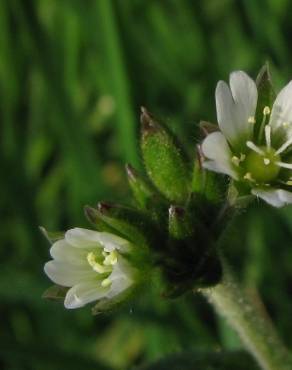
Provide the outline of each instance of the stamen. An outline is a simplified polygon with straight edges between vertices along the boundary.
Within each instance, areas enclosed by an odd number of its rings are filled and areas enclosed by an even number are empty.
[[[292,181],[290,180],[289,179],[286,183],[287,185],[292,186]]]
[[[108,266],[111,265],[115,265],[117,263],[117,259],[118,255],[116,251],[115,250],[111,252],[109,252],[111,253],[107,255],[104,260],[103,264]]]
[[[269,160],[271,159],[265,158],[264,157],[264,161],[263,159],[265,165],[269,165],[271,161]]]
[[[245,160],[246,156],[245,154],[241,153],[240,156],[240,160],[241,162]]]
[[[232,163],[237,166],[239,166],[240,162],[240,160],[237,156],[233,156],[231,159]]]
[[[263,117],[260,127],[259,131],[258,142],[261,142],[262,140],[263,134],[265,127],[267,117],[270,113],[271,112],[269,107],[267,106],[265,106],[263,110]]]
[[[248,119],[248,123],[255,124],[256,121],[254,116],[250,116]]]
[[[289,126],[289,122],[283,122],[282,125],[285,129],[286,128]]]
[[[95,271],[102,274],[107,272],[111,272],[112,270],[113,269],[109,266],[106,266],[102,265],[96,261],[96,256],[93,252],[89,252],[87,256],[87,260],[89,264],[92,268]]]
[[[275,155],[279,155],[280,154],[288,148],[292,143],[292,138],[291,138],[285,142],[275,153]]]
[[[111,285],[112,283],[112,282],[109,278],[105,278],[107,279],[102,280],[101,285],[103,287],[107,287]]]
[[[248,147],[252,150],[261,155],[265,155],[264,151],[257,146],[251,141],[247,141],[246,143],[247,147]]]
[[[266,125],[265,128],[265,135],[266,143],[268,150],[271,148],[271,127],[270,125]]]
[[[254,182],[255,181],[252,177],[251,173],[249,172],[248,172],[244,175],[244,179],[246,179],[246,180]]]
[[[292,169],[292,163],[286,163],[278,161],[279,162],[276,162],[274,163],[280,167],[290,169]]]

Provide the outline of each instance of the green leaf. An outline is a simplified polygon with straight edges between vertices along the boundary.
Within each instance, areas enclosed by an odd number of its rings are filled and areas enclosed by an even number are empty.
[[[259,368],[253,360],[247,353],[240,351],[235,351],[233,352],[185,352],[180,354],[176,354],[160,360],[150,365],[137,368],[134,370],[206,370],[255,370],[260,370]]]
[[[70,289],[67,287],[65,287],[57,285],[54,285],[50,287],[43,293],[42,298],[48,299],[51,300],[64,300],[65,297],[67,292]]]
[[[142,131],[141,146],[144,162],[148,175],[160,192],[170,200],[180,204],[185,203],[189,195],[191,180],[191,174],[187,158],[173,134],[153,117],[145,108],[142,108],[141,120],[142,126]]]

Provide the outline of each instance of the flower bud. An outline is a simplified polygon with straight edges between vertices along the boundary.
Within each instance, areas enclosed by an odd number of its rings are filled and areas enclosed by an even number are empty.
[[[144,162],[148,175],[159,191],[169,199],[169,200],[177,202],[179,204],[185,203],[189,196],[191,179],[190,170],[186,157],[182,149],[173,135],[144,108],[142,108],[141,120],[142,126],[142,131],[141,146]]]

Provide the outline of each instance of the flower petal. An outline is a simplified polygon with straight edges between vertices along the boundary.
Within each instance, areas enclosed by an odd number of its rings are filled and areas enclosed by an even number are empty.
[[[73,309],[85,306],[88,303],[93,302],[105,296],[108,290],[108,288],[101,287],[100,283],[97,281],[92,281],[88,282],[82,283],[76,285],[69,289],[66,295],[64,302],[64,306],[68,309]]]
[[[206,168],[213,171],[223,173],[228,175],[236,179],[237,179],[237,175],[233,168],[231,160],[232,154],[227,142],[225,138],[221,132],[215,132],[208,135],[205,139],[202,144],[202,151],[205,157],[210,160],[204,162],[203,165]]]
[[[290,81],[279,93],[276,98],[275,102],[274,102],[270,118],[270,124],[274,132],[280,129],[284,133],[286,137],[292,137],[292,81]]]
[[[112,298],[125,291],[133,284],[132,276],[133,272],[133,268],[132,270],[126,261],[124,261],[120,256],[119,261],[116,265],[114,265],[113,271],[109,277],[109,278],[112,282],[109,292],[107,294],[107,298]]]
[[[88,250],[84,249],[78,249],[67,243],[66,240],[63,239],[58,241],[53,244],[50,250],[50,253],[53,259],[57,260],[56,261],[68,263],[74,265],[80,265],[87,266],[88,264],[86,257],[87,257]]]
[[[217,117],[219,126],[224,135],[230,143],[235,148],[239,150],[244,148],[246,141],[250,139],[253,129],[252,123],[249,122],[249,118],[254,117],[256,109],[258,93],[255,82],[243,71],[237,71],[230,74],[230,89],[224,81],[219,81],[217,85],[215,94],[216,98]]]
[[[76,284],[89,279],[94,278],[98,279],[97,273],[88,265],[84,267],[75,266],[68,263],[61,262],[53,260],[46,263],[44,267],[44,270],[47,275],[54,283],[67,287],[71,287]]]
[[[129,245],[128,241],[115,235],[109,233],[103,232],[99,232],[91,230],[80,228],[74,228],[66,232],[65,237],[66,241],[73,246],[79,248],[86,248],[101,247],[110,252],[115,249],[121,249],[125,250]]]
[[[252,190],[252,194],[256,196],[261,198],[269,204],[275,207],[282,207],[288,204],[292,204],[292,193],[288,191],[280,189],[270,189],[268,190],[260,188],[256,188]]]

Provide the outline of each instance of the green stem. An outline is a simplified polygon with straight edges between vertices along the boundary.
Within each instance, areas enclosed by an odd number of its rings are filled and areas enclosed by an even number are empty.
[[[223,267],[224,272],[222,282],[213,288],[202,289],[203,294],[221,315],[225,317],[233,328],[239,335],[243,343],[247,349],[255,358],[263,369],[268,370],[292,370],[292,357],[282,343],[275,330],[271,322],[263,310],[261,310],[244,291],[236,280],[225,261],[224,260]]]

